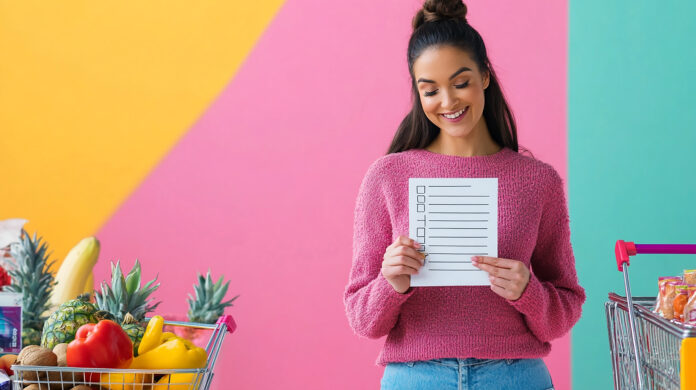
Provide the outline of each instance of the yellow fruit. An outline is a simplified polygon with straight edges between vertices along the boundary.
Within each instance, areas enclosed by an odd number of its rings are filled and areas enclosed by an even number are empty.
[[[200,384],[204,374],[176,374],[166,375],[159,380],[156,387],[163,385],[169,384],[168,389],[171,390],[186,390],[198,388]],[[191,384],[195,381],[195,385]]]
[[[59,305],[75,298],[84,292],[89,278],[92,274],[92,270],[97,261],[99,253],[100,247],[99,241],[94,237],[87,237],[79,242],[76,246],[71,249],[57,272],[55,279],[57,283],[51,296],[51,305],[55,310]]]
[[[83,289],[83,293],[89,293],[91,296],[94,292],[94,277],[93,272],[89,272],[85,285]]]
[[[153,374],[141,374],[127,373],[123,374],[119,373],[102,373],[100,379],[100,386],[103,388],[107,388],[113,390],[142,390],[146,386],[152,383],[153,378]]]
[[[156,347],[162,343],[162,338],[163,332],[164,320],[162,316],[157,315],[152,317],[149,321],[140,343],[138,350],[138,355],[142,355],[148,351]]]

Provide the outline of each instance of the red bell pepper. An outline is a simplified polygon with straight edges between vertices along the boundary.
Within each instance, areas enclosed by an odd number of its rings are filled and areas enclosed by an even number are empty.
[[[84,324],[77,330],[75,340],[69,343],[66,354],[67,365],[71,367],[104,368],[128,368],[133,360],[133,344],[126,332],[116,323],[110,320],[102,320],[95,324]],[[92,375],[86,374],[86,380],[91,381],[99,381],[99,372]]]

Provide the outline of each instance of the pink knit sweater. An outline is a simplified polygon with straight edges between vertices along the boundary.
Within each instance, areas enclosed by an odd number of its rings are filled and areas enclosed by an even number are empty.
[[[388,336],[377,363],[381,364],[439,358],[533,358],[545,356],[550,350],[550,341],[565,334],[579,319],[585,295],[578,283],[570,240],[569,221],[562,180],[550,165],[505,148],[490,156],[462,157],[443,155],[419,149],[384,156],[370,166],[360,188],[355,211],[352,267],[344,298],[349,324],[358,335],[370,338]],[[408,178],[498,178],[499,194],[498,257],[523,261],[531,270],[530,281],[521,297],[515,301],[509,301],[497,295],[487,286],[441,287],[416,287],[403,294],[397,293],[381,274],[381,264],[385,250],[399,235],[408,236]]]

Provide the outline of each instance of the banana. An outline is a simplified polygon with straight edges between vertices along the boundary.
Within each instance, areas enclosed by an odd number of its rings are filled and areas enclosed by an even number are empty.
[[[89,283],[89,290],[91,293],[93,281],[92,271],[98,259],[100,247],[99,241],[94,237],[87,237],[82,240],[74,247],[69,252],[60,267],[56,275],[55,279],[57,283],[51,295],[51,306],[54,310],[61,304],[75,298],[86,291]]]
[[[82,293],[87,293],[91,295],[92,297],[94,294],[94,277],[93,272],[90,271],[88,276]]]

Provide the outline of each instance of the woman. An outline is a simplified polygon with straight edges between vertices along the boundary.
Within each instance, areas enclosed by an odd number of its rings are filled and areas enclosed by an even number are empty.
[[[412,109],[400,125],[387,154],[371,165],[360,188],[355,211],[353,262],[344,300],[350,324],[357,334],[371,338],[388,336],[377,363],[386,365],[381,389],[549,389],[553,386],[546,366],[541,358],[550,352],[550,341],[565,334],[579,319],[585,295],[577,280],[570,238],[568,215],[562,180],[551,166],[519,153],[515,122],[490,63],[481,36],[466,21],[466,6],[459,0],[427,0],[413,20],[413,31],[408,48],[408,61],[414,96]],[[473,264],[490,275],[491,286],[439,287],[410,288],[410,278],[422,267],[424,258],[417,242],[408,237],[408,180],[412,178],[443,177],[498,178],[498,257],[473,257]]]

